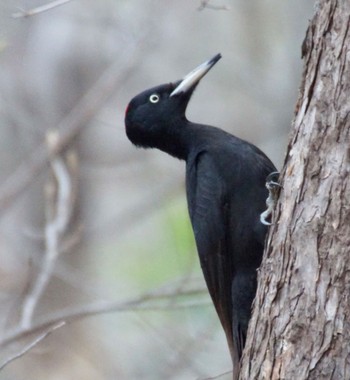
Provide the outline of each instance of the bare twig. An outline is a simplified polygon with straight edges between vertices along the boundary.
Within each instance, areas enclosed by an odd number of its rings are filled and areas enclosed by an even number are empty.
[[[11,205],[15,199],[27,189],[28,184],[30,184],[47,164],[52,156],[61,152],[68,144],[73,139],[77,136],[90,120],[103,105],[108,96],[116,89],[117,85],[120,87],[137,65],[137,55],[141,50],[135,48],[139,45],[135,44],[135,47],[131,48],[130,52],[126,52],[125,58],[123,62],[118,61],[110,66],[102,75],[95,85],[86,93],[80,101],[64,119],[59,124],[56,129],[58,132],[57,142],[53,152],[49,152],[45,143],[40,145],[34,149],[32,154],[20,164],[10,177],[4,181],[0,189],[0,208],[1,214]]]
[[[220,10],[226,10],[226,11],[230,9],[230,7],[226,5],[214,5],[210,4],[210,0],[201,0],[200,2],[200,6],[196,9],[199,11],[201,11],[205,9]]]
[[[119,312],[137,310],[153,310],[161,307],[149,303],[152,301],[165,300],[169,299],[170,300],[176,297],[192,296],[202,294],[207,294],[206,290],[202,287],[178,291],[178,289],[166,289],[162,288],[143,295],[133,299],[122,302],[123,301],[107,302],[98,302],[74,308],[69,308],[56,313],[52,313],[40,319],[28,329],[23,329],[22,327],[18,327],[6,333],[0,343],[0,348],[18,341],[31,335],[36,334],[43,330],[63,321],[69,323],[91,316],[114,312]],[[184,307],[188,307],[190,306],[187,302]],[[164,309],[169,309],[168,303]],[[180,303],[177,307],[182,307]],[[197,302],[195,306],[199,305]]]
[[[23,356],[27,353],[33,348],[37,345],[43,340],[56,330],[60,328],[65,325],[65,322],[60,322],[55,325],[51,327],[45,332],[41,334],[37,337],[30,343],[27,345],[21,350],[15,354],[4,361],[0,366],[0,371],[2,370],[9,364],[15,360]]]
[[[210,380],[219,379],[223,377],[226,377],[227,375],[231,375],[232,378],[232,370],[225,372],[218,375],[216,375],[213,377],[207,377],[204,379],[197,379],[200,380]]]
[[[73,0],[56,0],[51,2],[26,11],[27,10],[21,10],[18,12],[12,14],[13,19],[14,18],[20,18],[33,16],[50,10],[57,7],[65,4]]]
[[[63,159],[57,156],[51,160],[51,166],[54,177],[47,185],[46,198],[47,220],[45,230],[45,245],[46,249],[41,268],[32,288],[27,295],[23,303],[21,320],[20,324],[23,329],[29,329],[31,325],[33,315],[36,307],[54,271],[55,264],[60,252],[60,245],[62,238],[70,219],[71,211],[71,204],[72,184],[70,176]],[[55,133],[49,131],[48,138],[49,149],[53,149],[57,138]]]

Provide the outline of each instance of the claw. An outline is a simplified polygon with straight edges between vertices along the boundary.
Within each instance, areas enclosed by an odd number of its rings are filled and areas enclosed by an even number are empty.
[[[271,212],[271,211],[268,207],[268,209],[264,211],[264,212],[260,214],[260,222],[265,225],[269,226],[273,223],[267,221],[267,218],[270,216]]]
[[[279,191],[282,187],[278,181],[279,176],[279,172],[272,172],[267,176],[266,181],[266,185],[265,185],[269,192],[269,196],[266,200],[266,204],[267,208],[264,212],[260,214],[260,222],[265,225],[271,225],[272,223],[267,220],[273,213],[278,197]]]

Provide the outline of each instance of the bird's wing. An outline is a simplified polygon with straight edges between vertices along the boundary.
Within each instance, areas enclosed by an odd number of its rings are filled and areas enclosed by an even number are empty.
[[[187,169],[187,193],[190,215],[201,265],[208,289],[224,329],[226,334],[232,356],[237,353],[233,346],[232,321],[232,297],[231,290],[233,274],[233,254],[229,248],[229,239],[227,235],[229,231],[229,201],[226,196],[225,185],[223,180],[219,177],[219,173],[212,159],[208,153],[202,152],[196,156]]]

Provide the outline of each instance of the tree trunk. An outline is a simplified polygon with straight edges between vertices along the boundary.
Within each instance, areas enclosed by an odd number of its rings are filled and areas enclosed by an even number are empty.
[[[350,0],[319,0],[316,5],[316,11],[308,29],[303,48],[305,67],[291,138],[282,175],[283,189],[276,209],[275,222],[270,231],[266,253],[260,270],[258,290],[240,374],[240,380],[279,379],[291,380],[318,379],[346,380],[350,377],[350,140]]]

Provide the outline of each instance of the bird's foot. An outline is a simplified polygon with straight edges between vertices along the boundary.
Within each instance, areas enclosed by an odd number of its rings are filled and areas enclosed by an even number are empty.
[[[270,216],[271,215],[271,211],[269,207],[268,209],[264,211],[264,212],[260,214],[260,222],[265,225],[270,226],[272,223],[267,220]]]
[[[272,172],[267,176],[265,185],[269,192],[269,196],[266,200],[266,204],[267,208],[260,216],[260,222],[265,225],[269,225],[273,224],[267,219],[273,214],[273,211],[277,202],[279,192],[282,187],[278,181],[279,179],[279,172]]]

